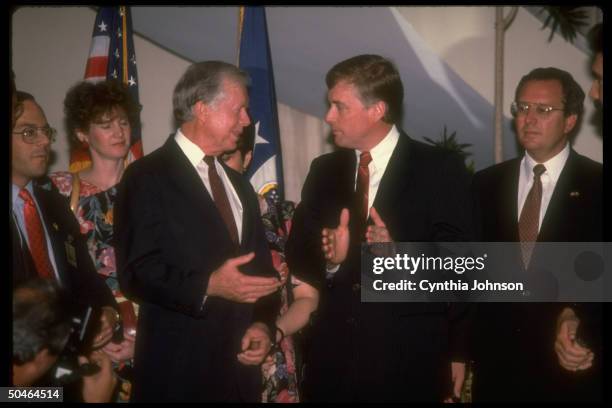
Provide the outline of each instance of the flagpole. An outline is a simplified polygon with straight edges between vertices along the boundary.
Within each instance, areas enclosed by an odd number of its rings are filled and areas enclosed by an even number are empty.
[[[245,6],[239,6],[239,17],[238,28],[237,45],[237,49],[236,66],[239,66],[240,56],[241,40],[244,21],[244,18]]]
[[[128,59],[127,52],[127,9],[125,6],[120,6],[120,14],[122,21],[122,49],[123,59],[122,63],[123,75],[123,83],[127,85],[128,79],[128,72],[127,63]]]

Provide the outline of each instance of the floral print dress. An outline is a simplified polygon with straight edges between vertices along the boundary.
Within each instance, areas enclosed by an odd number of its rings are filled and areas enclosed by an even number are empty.
[[[286,285],[281,289],[281,308],[279,316],[286,312],[292,300],[291,290],[302,282],[290,274],[286,266],[284,250],[289,231],[294,210],[294,203],[286,201],[281,202],[276,194],[269,194],[264,197],[259,197],[263,223],[274,266],[281,276],[285,277],[289,273],[289,278]],[[262,364],[263,384],[262,402],[290,403],[299,402],[299,397],[297,383],[296,353],[292,336],[286,336],[271,352],[273,360],[272,364]]]
[[[121,292],[118,283],[114,249],[112,245],[113,237],[113,208],[117,194],[116,185],[106,190],[102,190],[97,186],[80,179],[79,180],[80,185],[78,205],[76,215],[80,228],[81,233],[87,237],[87,243],[90,256],[94,263],[98,273],[104,277],[106,283],[111,290],[118,304],[127,300]],[[69,203],[72,192],[73,174],[69,172],[57,172],[49,175],[52,181],[62,195],[66,197]],[[124,381],[121,386],[117,402],[126,402],[129,398],[130,385],[128,381]],[[125,367],[131,367],[131,361],[120,365],[115,365],[115,369],[122,372]],[[138,313],[138,304],[132,303],[135,313]]]

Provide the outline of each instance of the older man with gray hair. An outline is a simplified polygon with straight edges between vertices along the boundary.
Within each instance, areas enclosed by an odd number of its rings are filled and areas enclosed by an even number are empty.
[[[234,149],[243,128],[251,122],[248,116],[247,74],[232,65],[217,60],[192,64],[176,84],[173,97],[174,115],[179,127],[163,146],[128,167],[120,185],[115,210],[115,229],[118,273],[121,288],[128,297],[140,304],[138,335],[136,343],[133,401],[178,402],[226,401],[230,402],[259,401],[261,386],[260,364],[270,349],[279,305],[278,289],[281,284],[273,268],[259,215],[256,195],[248,182],[217,158],[222,152]]]

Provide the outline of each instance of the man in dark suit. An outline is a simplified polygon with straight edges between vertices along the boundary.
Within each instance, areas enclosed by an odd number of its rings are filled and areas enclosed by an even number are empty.
[[[96,271],[88,251],[85,239],[80,233],[79,225],[62,197],[45,175],[49,158],[50,146],[55,137],[55,130],[50,127],[42,110],[31,94],[18,91],[16,95],[16,102],[19,106],[11,136],[11,169],[12,209],[10,219],[10,227],[12,243],[12,266],[13,288],[31,278],[40,277],[55,280],[79,305],[99,307],[103,310],[100,330],[94,341],[94,347],[99,347],[110,340],[119,318],[117,307],[111,292]]]
[[[584,93],[568,72],[554,68],[538,68],[523,77],[517,87],[512,108],[518,140],[525,151],[525,155],[478,172],[472,180],[481,241],[522,242],[602,242],[603,186],[602,165],[576,153],[570,146],[569,139],[583,112]],[[556,303],[488,303],[479,305],[476,322],[474,352],[476,363],[474,382],[474,401],[535,401],[602,400],[601,384],[597,378],[601,375],[601,306],[593,304],[564,305]],[[576,308],[594,311],[581,325],[588,338],[588,347],[578,342]],[[527,256],[524,262],[528,276],[536,281],[539,277]],[[552,347],[556,336],[558,344],[559,364]],[[534,259],[538,253],[536,246],[531,255]]]
[[[174,112],[179,128],[163,146],[128,167],[120,185],[115,210],[115,228],[118,274],[122,292],[140,304],[135,356],[133,401],[259,401],[261,393],[261,372],[258,366],[270,349],[279,305],[278,288],[281,284],[273,269],[259,214],[257,198],[249,182],[219,161],[217,156],[234,148],[243,128],[249,124],[246,74],[232,65],[215,60],[191,65],[176,85],[173,97]]]
[[[468,315],[466,305],[439,303],[360,303],[360,244],[367,240],[371,242],[392,241],[448,241],[469,240],[471,224],[467,173],[459,156],[415,141],[396,127],[402,110],[403,86],[398,72],[391,62],[377,55],[360,55],[341,62],[332,68],[327,75],[329,110],[325,119],[331,126],[335,143],[342,149],[314,160],[302,191],[302,200],[295,213],[287,250],[289,269],[299,276],[312,276],[320,292],[320,305],[312,328],[305,364],[303,393],[305,401],[439,401],[458,397],[463,382]],[[366,219],[374,220],[374,225],[366,226]]]

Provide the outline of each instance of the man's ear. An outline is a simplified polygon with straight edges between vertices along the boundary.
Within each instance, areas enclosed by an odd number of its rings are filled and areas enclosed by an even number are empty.
[[[571,132],[574,128],[577,122],[577,118],[578,118],[576,114],[573,114],[565,118],[565,124],[564,133],[567,134]]]
[[[385,102],[381,100],[380,100],[369,106],[371,107],[368,108],[368,109],[374,122],[376,122],[382,119],[385,115],[387,110],[387,106]]]
[[[210,106],[201,101],[198,101],[193,105],[192,110],[193,115],[199,119],[201,121],[205,121],[208,115],[209,107]]]

